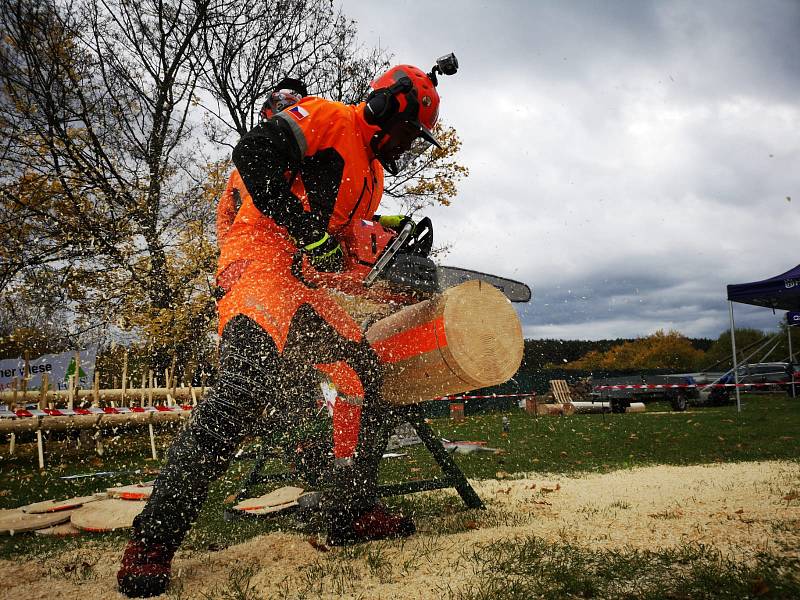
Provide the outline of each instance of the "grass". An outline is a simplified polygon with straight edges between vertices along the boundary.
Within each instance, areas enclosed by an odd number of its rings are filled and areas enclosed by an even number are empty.
[[[743,413],[737,413],[735,407],[695,408],[684,413],[670,412],[667,405],[650,405],[646,413],[619,415],[576,415],[569,417],[534,417],[520,412],[473,415],[460,422],[437,418],[430,423],[435,432],[450,440],[479,440],[501,451],[456,455],[456,461],[470,478],[495,478],[510,473],[533,471],[543,473],[575,475],[659,464],[682,465],[776,459],[796,461],[800,427],[800,402],[775,395],[745,396]],[[652,598],[756,597],[800,597],[797,579],[787,575],[800,566],[790,560],[764,554],[741,564],[701,546],[666,552],[610,551],[597,553],[568,543],[548,544],[535,537],[475,550],[460,563],[474,566],[477,583],[465,590],[442,590],[441,596],[454,599],[587,597]],[[454,494],[436,493],[393,498],[391,503],[414,515],[419,529],[417,552],[399,563],[390,560],[396,550],[378,543],[331,551],[303,568],[301,584],[287,580],[284,597],[315,597],[323,590],[352,595],[355,583],[366,575],[382,581],[400,581],[441,548],[441,537],[478,528],[523,525],[532,517],[495,508],[485,511],[466,510]],[[149,441],[146,435],[107,436],[104,456],[98,457],[91,448],[78,449],[69,441],[51,441],[47,447],[48,468],[40,473],[36,463],[35,445],[18,442],[16,457],[8,456],[8,446],[0,447],[0,509],[40,500],[85,495],[116,485],[152,479],[160,463],[149,459]],[[211,486],[209,498],[183,547],[187,550],[215,551],[265,532],[283,530],[315,534],[324,528],[320,519],[303,522],[287,517],[268,520],[223,520],[222,509],[239,488],[252,465],[251,461],[235,461],[225,476]],[[93,551],[121,547],[127,538],[126,532],[64,539],[26,535],[0,538],[0,558],[48,560],[62,577],[75,581],[94,578]],[[409,447],[406,457],[381,462],[381,479],[394,482],[438,476],[438,468],[424,447]],[[208,598],[254,600],[261,597],[251,583],[254,571],[246,565],[232,573],[229,582],[206,592]],[[589,520],[596,511],[630,509],[622,499],[610,504],[599,501],[581,509]],[[64,480],[61,476],[97,471],[121,471],[117,476]],[[70,549],[82,549],[82,561],[61,564],[58,557]],[[163,456],[174,431],[159,433],[159,456]],[[800,504],[800,493],[795,489],[783,491],[787,503]],[[175,600],[182,597],[180,577],[169,592]],[[650,516],[666,520],[679,517],[670,509]],[[502,434],[503,414],[510,419],[510,432]],[[798,521],[774,526],[796,531]],[[268,469],[281,470],[282,464],[275,460]]]
[[[661,600],[666,599],[689,599],[800,598],[800,559],[779,557],[762,553],[748,560],[723,555],[713,548],[701,545],[688,545],[669,550],[647,551],[633,549],[611,550],[591,550],[564,542],[550,543],[533,536],[473,548],[464,557],[472,567],[475,584],[458,591],[448,590],[451,600],[515,600],[577,598]]]

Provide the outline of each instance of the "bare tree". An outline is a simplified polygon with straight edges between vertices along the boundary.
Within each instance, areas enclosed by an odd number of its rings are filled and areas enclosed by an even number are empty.
[[[388,65],[388,55],[378,48],[369,50],[358,44],[356,23],[348,19],[327,0],[300,0],[269,2],[261,0],[223,0],[213,6],[210,17],[213,26],[203,29],[200,41],[194,49],[204,67],[199,85],[211,96],[204,106],[208,111],[207,131],[212,140],[231,146],[257,123],[259,108],[280,79],[288,75],[304,80],[312,94],[347,103],[354,103],[363,99],[373,76]]]
[[[188,119],[196,84],[196,55],[190,51],[192,41],[206,25],[209,0],[89,0],[58,3],[51,0],[0,0],[5,37],[0,48],[0,123],[4,136],[1,179],[4,211],[28,227],[16,226],[10,244],[22,257],[3,266],[1,283],[8,287],[17,273],[43,262],[70,269],[74,296],[102,318],[110,318],[131,285],[146,291],[144,309],[168,310],[182,295],[169,274],[168,255],[177,233],[196,217],[196,199],[203,174],[188,143],[192,134]]]

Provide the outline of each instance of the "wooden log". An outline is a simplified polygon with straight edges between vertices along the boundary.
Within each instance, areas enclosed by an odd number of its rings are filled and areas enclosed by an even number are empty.
[[[575,412],[585,414],[609,412],[611,411],[610,404],[607,402],[598,402],[576,401],[571,403],[575,407]]]
[[[126,350],[124,354],[121,387],[122,391],[121,398],[121,405],[126,407],[126,395],[127,381],[128,359],[128,351]]]
[[[452,288],[429,300],[403,309],[377,322],[367,331],[366,336],[384,365],[383,397],[389,402],[400,405],[416,403],[438,397],[455,395],[476,389],[504,383],[516,373],[522,360],[523,344],[521,324],[513,306],[498,289],[482,281],[471,281]]]
[[[29,390],[25,393],[17,392],[15,397],[13,391],[9,390],[0,392],[0,401],[15,398],[24,404],[26,401],[39,402],[43,395],[47,400],[68,402],[70,397],[70,390],[59,390],[49,389],[45,394],[40,390]],[[166,400],[168,396],[172,394],[173,390],[165,388],[150,388],[143,391],[150,400]],[[112,389],[99,389],[98,393],[101,400],[109,401],[121,399],[123,391],[120,387]],[[72,396],[73,400],[78,401],[83,398],[94,398],[94,389],[78,389],[73,391]],[[191,388],[175,388],[175,400],[189,400],[193,397]],[[125,395],[130,396],[130,390],[124,390]]]
[[[189,419],[189,411],[161,411],[141,413],[103,414],[63,416],[51,416],[36,418],[0,419],[0,434],[48,431],[69,431],[91,429],[99,429],[115,427],[136,428],[151,424],[177,423]]]
[[[562,416],[568,416],[575,413],[575,407],[570,403],[565,404],[555,403],[553,404],[541,403],[536,406],[537,415]]]
[[[41,382],[39,398],[39,410],[46,408],[47,398],[47,394],[49,390],[49,377],[47,373],[43,373],[41,377]]]

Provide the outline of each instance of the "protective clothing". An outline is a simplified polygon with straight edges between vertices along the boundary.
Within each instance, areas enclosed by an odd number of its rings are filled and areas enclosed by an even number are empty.
[[[279,112],[301,100],[303,97],[308,96],[308,91],[305,84],[301,80],[293,78],[287,77],[279,82],[264,103],[260,111],[260,116],[262,120],[267,120]]]
[[[309,255],[312,264],[315,269],[325,272],[332,272],[341,271],[344,265],[343,251],[339,242],[326,231],[321,238],[315,242],[304,246],[303,250]]]
[[[244,187],[239,176],[238,171],[234,170],[218,203],[216,217],[216,228],[218,243],[220,245],[230,229],[242,202],[239,190]],[[260,113],[261,120],[265,121],[279,112],[298,102],[309,93],[304,83],[298,79],[287,77],[278,83],[276,87],[262,107]]]
[[[238,314],[248,315],[268,332],[282,351],[292,316],[301,305],[308,304],[343,336],[354,341],[361,338],[360,328],[324,289],[312,289],[297,277],[298,250],[320,240],[327,233],[336,238],[353,219],[371,219],[380,202],[383,186],[383,170],[369,151],[368,145],[377,128],[367,125],[362,116],[363,106],[348,106],[309,96],[246,134],[234,150],[233,157],[242,186],[236,186],[243,203],[221,247],[216,283],[228,291],[218,304],[221,333],[229,319]],[[301,257],[304,268],[314,272],[307,258]]]
[[[221,339],[219,381],[194,411],[188,424],[175,439],[146,506],[134,521],[132,541],[146,548],[179,546],[205,500],[210,482],[224,473],[240,442],[260,424],[275,429],[293,427],[305,419],[316,419],[320,370],[344,374],[354,381],[347,391],[360,409],[360,431],[351,460],[333,471],[335,494],[328,495],[325,506],[333,529],[346,531],[375,507],[377,470],[390,430],[397,422],[380,397],[382,378],[380,361],[364,337],[360,328],[323,288],[307,285],[304,273],[314,271],[306,254],[334,239],[354,219],[371,219],[380,201],[383,187],[383,171],[369,149],[369,142],[378,129],[363,120],[363,106],[349,106],[309,97],[254,128],[240,140],[232,155],[237,169],[229,183],[232,198],[236,192],[241,203],[231,227],[221,239],[217,284],[225,293],[218,302]],[[361,524],[355,540],[409,534],[407,521],[376,517]],[[151,578],[154,586],[163,579],[158,573]]]
[[[380,131],[369,141],[374,153],[386,170],[395,175],[401,171],[415,140],[420,138],[431,144],[441,148],[432,131],[437,122],[440,99],[434,83],[427,74],[416,67],[409,65],[399,65],[390,69],[371,83],[373,90],[366,100],[364,113],[366,121],[370,124],[378,126]]]
[[[171,563],[177,548],[176,545],[153,544],[149,545],[131,540],[126,547],[123,555],[121,567],[117,575],[119,588],[122,593],[130,597],[152,597],[164,593],[169,585],[170,579]]]
[[[411,223],[413,229],[414,221],[409,217],[405,215],[375,215],[375,220],[384,227],[400,232],[407,223]]]

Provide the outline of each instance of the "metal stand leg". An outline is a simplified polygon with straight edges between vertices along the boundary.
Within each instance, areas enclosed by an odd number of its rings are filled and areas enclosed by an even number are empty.
[[[468,508],[485,508],[483,503],[464,475],[425,421],[420,409],[415,405],[406,409],[406,418],[416,431],[418,435],[432,455],[444,474],[443,478],[380,486],[379,491],[381,496],[399,495],[436,489],[455,488]]]

